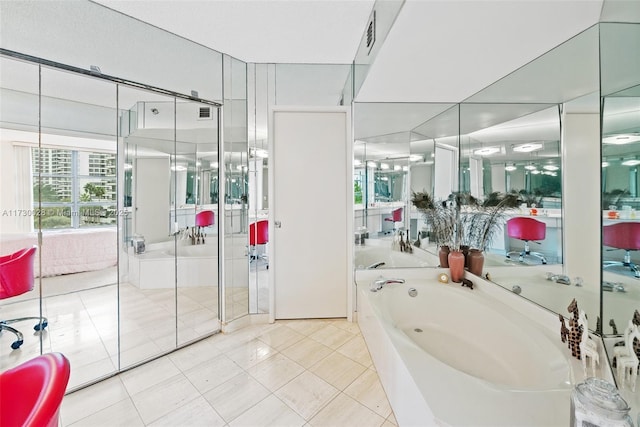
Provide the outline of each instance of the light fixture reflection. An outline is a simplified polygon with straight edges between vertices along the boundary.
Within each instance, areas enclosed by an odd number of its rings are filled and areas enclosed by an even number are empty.
[[[636,142],[640,142],[640,135],[636,134],[621,134],[617,135],[614,135],[606,137],[602,140],[603,144],[616,145],[623,145],[632,143]]]
[[[623,161],[621,164],[625,166],[635,166],[640,164],[640,160],[636,159],[630,159]]]
[[[527,170],[528,170],[532,171],[537,169],[537,167],[533,165],[527,165],[523,167]]]
[[[605,161],[603,161],[601,166],[604,168],[609,166],[610,164],[609,162]]]
[[[513,151],[518,152],[530,152],[539,150],[543,148],[543,144],[541,143],[527,143],[516,146],[513,147]]]
[[[362,162],[360,160],[356,159],[355,159],[353,163],[355,167],[356,166],[361,166]]]
[[[482,156],[491,155],[500,152],[500,148],[496,147],[486,147],[474,151],[473,154]]]
[[[544,169],[548,171],[556,171],[560,168],[558,166],[554,165],[544,165],[543,168]]]
[[[514,165],[507,165],[506,167],[505,165],[505,170],[510,172],[513,171],[517,170],[517,167]]]
[[[382,163],[380,165],[380,169],[384,170],[388,170],[390,166],[388,165],[390,164]]]

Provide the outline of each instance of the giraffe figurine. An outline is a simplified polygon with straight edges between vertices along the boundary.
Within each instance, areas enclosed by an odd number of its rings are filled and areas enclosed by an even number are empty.
[[[561,323],[560,333],[562,342],[564,343],[568,341],[567,340],[569,333],[569,329],[566,327],[565,320],[562,314],[559,314],[559,319]]]
[[[569,340],[569,348],[571,351],[573,356],[580,360],[581,359],[580,344],[583,332],[582,327],[579,322],[579,311],[575,297],[568,307],[568,312],[572,313],[573,317],[569,321],[569,328],[570,326],[568,342]]]

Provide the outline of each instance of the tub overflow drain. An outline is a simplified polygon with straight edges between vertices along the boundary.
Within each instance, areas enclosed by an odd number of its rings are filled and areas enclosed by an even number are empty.
[[[416,289],[414,288],[410,288],[408,291],[408,293],[410,297],[414,297],[417,296],[418,293]]]
[[[414,331],[419,333],[423,332],[423,330],[419,328],[415,328]]]

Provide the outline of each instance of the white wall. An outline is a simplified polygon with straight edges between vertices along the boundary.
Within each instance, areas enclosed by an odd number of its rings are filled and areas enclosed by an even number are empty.
[[[581,114],[570,114],[564,113],[562,127],[563,188],[563,226],[564,230],[563,243],[564,263],[565,273],[572,278],[579,276],[584,279],[584,286],[594,292],[599,292],[601,269],[600,251],[601,221],[600,196],[600,174],[593,172],[601,170],[600,145],[600,117],[597,113]],[[599,307],[582,307],[588,313],[599,313]]]

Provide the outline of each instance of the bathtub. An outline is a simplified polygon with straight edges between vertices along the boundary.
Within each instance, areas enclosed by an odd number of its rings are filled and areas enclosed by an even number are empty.
[[[522,312],[536,313],[532,309],[522,310],[500,301],[487,288],[495,285],[485,282],[472,290],[457,284],[442,284],[435,280],[437,272],[446,270],[436,269],[423,271],[404,284],[391,284],[377,292],[370,292],[366,278],[356,276],[358,290],[357,305],[357,318],[371,355],[400,426],[515,426],[565,426],[569,424],[569,396],[574,383],[583,376],[578,359],[573,360],[565,344],[560,341],[559,334],[553,331],[553,315],[549,312],[546,325],[538,323]],[[392,273],[388,269],[384,277],[404,277],[402,269]],[[417,297],[409,296],[409,288],[417,290]],[[427,274],[433,278],[424,279]]]
[[[128,255],[129,268],[128,281],[141,289],[174,288],[176,281],[176,273],[178,287],[217,286],[218,278],[218,247],[216,239],[212,239],[210,244],[198,245],[188,245],[184,242],[179,242],[176,255],[176,247],[173,241],[164,242],[147,245],[145,252],[141,254],[135,254],[131,250]]]
[[[354,265],[356,269],[364,269],[375,264],[382,262],[385,264],[380,267],[383,268],[429,267],[436,267],[439,263],[438,258],[421,249],[414,248],[413,253],[407,253],[391,249],[391,243],[387,240],[380,240],[384,243],[373,243],[373,240],[366,240],[366,244],[361,246],[356,244],[354,254]]]

